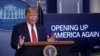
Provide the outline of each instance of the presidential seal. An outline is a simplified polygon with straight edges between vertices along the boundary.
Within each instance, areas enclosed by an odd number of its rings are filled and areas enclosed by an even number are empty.
[[[43,52],[44,56],[57,56],[57,50],[55,46],[51,45],[47,45],[46,48],[45,46]]]

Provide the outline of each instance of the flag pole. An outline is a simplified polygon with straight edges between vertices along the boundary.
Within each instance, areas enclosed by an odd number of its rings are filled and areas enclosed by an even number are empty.
[[[40,2],[40,0],[37,0],[37,8],[39,6]]]
[[[39,3],[42,1],[38,0]]]
[[[37,4],[38,10],[38,23],[42,25],[43,25],[43,10],[41,2],[41,0],[38,0],[38,6]]]
[[[38,18],[39,22],[37,23],[41,24],[41,10],[40,12],[41,4],[40,6],[41,1],[39,0],[38,1],[38,7],[37,5],[38,9]]]

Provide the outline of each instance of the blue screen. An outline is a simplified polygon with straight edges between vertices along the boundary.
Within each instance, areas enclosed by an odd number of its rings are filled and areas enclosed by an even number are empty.
[[[56,35],[56,40],[60,41],[64,41],[71,40],[75,41],[75,45],[74,45],[73,49],[78,50],[87,50],[87,49],[91,50],[94,46],[98,45],[99,47],[100,43],[100,14],[46,14],[44,17],[44,25],[46,29],[47,34],[50,36],[52,32],[53,33]]]

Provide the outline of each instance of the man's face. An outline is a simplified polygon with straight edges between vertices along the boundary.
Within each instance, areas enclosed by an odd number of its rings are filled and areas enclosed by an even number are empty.
[[[37,12],[28,12],[26,15],[26,20],[27,20],[29,24],[35,24],[37,20]]]

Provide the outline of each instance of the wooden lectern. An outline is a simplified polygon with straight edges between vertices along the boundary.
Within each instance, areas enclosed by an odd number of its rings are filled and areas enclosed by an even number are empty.
[[[24,43],[23,51],[21,51],[21,56],[44,56],[43,53],[44,47],[48,45],[52,45],[56,47],[57,51],[57,56],[67,56],[69,52],[71,47],[74,43],[74,41],[56,41],[54,42],[39,42],[35,43],[27,42]]]

